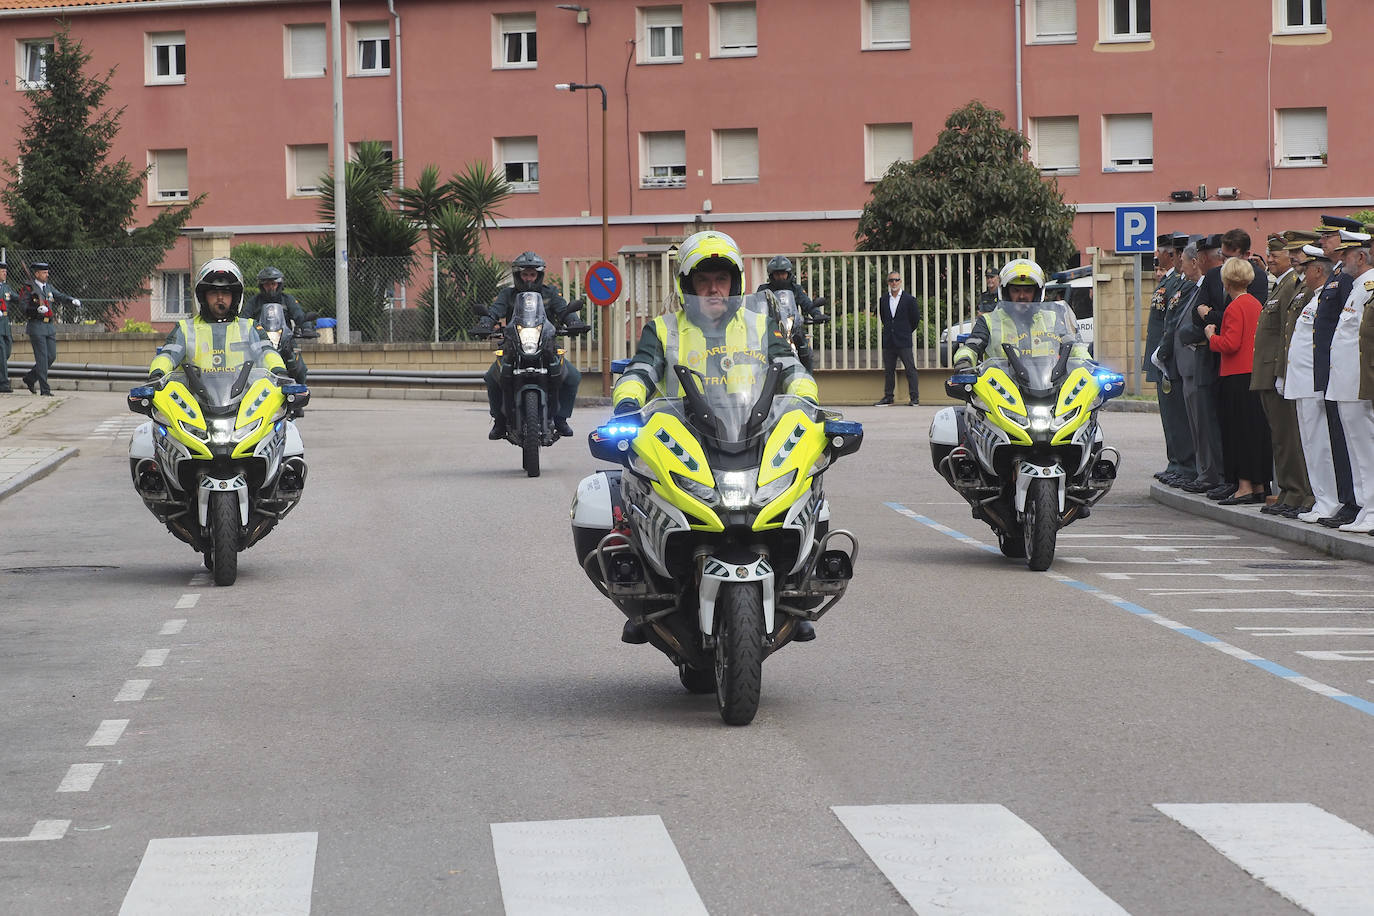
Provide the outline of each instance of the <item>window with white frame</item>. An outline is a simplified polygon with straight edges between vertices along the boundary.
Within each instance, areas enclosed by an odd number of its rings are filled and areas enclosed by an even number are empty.
[[[17,69],[16,87],[22,90],[46,87],[46,57],[53,52],[54,45],[50,39],[18,41],[16,57]]]
[[[910,49],[910,12],[908,0],[863,0],[863,47],[867,49],[880,50]]]
[[[539,178],[538,146],[536,136],[496,138],[494,154],[498,171],[503,174],[512,191],[517,192],[530,192],[538,190]]]
[[[149,33],[145,36],[147,49],[146,62],[146,84],[184,84],[186,79],[186,48],[184,31],[173,33]]]
[[[386,22],[370,22],[368,23],[353,23],[352,28],[354,37],[353,75],[384,75],[390,73],[391,57],[389,26]]]
[[[327,46],[326,41],[326,28],[323,23],[287,24],[285,46],[286,56],[285,69],[287,78],[316,78],[326,75]]]
[[[720,57],[757,56],[757,12],[755,2],[730,2],[711,4],[712,55]]]
[[[641,188],[680,188],[686,186],[685,132],[649,132],[641,134]]]
[[[713,130],[713,182],[718,183],[742,183],[757,182],[759,177],[758,130],[750,129]]]
[[[151,306],[152,321],[176,321],[190,316],[194,310],[191,279],[191,273],[187,271],[160,271],[155,274],[152,286]]]
[[[865,125],[865,178],[869,181],[877,181],[883,177],[892,164],[899,161],[913,161],[913,135],[911,123],[894,123]]]
[[[1276,150],[1275,161],[1279,167],[1304,167],[1325,165],[1327,149],[1327,108],[1298,108],[1294,109],[1281,109],[1277,111]]]
[[[1274,0],[1275,27],[1274,31],[1281,34],[1308,33],[1320,33],[1326,31],[1325,0]]]
[[[1154,165],[1152,114],[1124,114],[1103,116],[1103,172],[1152,171]]]
[[[149,175],[150,197],[153,202],[170,202],[186,200],[189,196],[189,187],[187,161],[187,151],[183,149],[152,150],[149,154],[150,171]]]
[[[641,25],[639,63],[680,63],[683,59],[683,31],[681,6],[644,7],[639,10]]]
[[[1073,43],[1077,38],[1076,15],[1076,0],[1031,0],[1027,7],[1028,13],[1028,32],[1027,41],[1033,43]]]
[[[534,12],[499,14],[493,15],[493,68],[534,68],[537,64],[536,17]]]
[[[1031,118],[1030,124],[1031,159],[1042,172],[1058,174],[1078,174],[1080,165],[1079,150],[1079,124],[1077,116]]]
[[[329,151],[327,143],[304,145],[288,146],[288,196],[296,197],[305,196],[318,196],[321,192],[321,182],[329,173]]]
[[[1100,0],[1102,30],[1101,37],[1102,41],[1149,41],[1151,32],[1151,18],[1150,0]]]

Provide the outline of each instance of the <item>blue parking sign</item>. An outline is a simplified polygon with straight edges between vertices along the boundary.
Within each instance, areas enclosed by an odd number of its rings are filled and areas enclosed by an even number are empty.
[[[1143,254],[1154,253],[1156,246],[1156,207],[1152,205],[1128,205],[1115,208],[1115,250],[1117,254]]]

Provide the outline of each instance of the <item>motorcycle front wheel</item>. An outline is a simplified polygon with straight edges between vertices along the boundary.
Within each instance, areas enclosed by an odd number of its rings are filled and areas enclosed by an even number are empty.
[[[1049,568],[1054,557],[1059,520],[1058,507],[1058,485],[1056,480],[1049,478],[1038,478],[1030,482],[1026,498],[1024,525],[1024,542],[1027,565],[1032,571],[1042,571]]]
[[[523,468],[529,477],[538,477],[540,473],[540,457],[539,453],[542,436],[540,420],[542,413],[537,392],[530,390],[523,394],[522,430]]]
[[[764,634],[761,586],[755,582],[722,584],[716,602],[717,628],[715,654],[715,677],[718,706],[723,722],[732,725],[748,725],[755,717],[760,700]]]
[[[221,586],[234,585],[237,573],[237,557],[239,546],[240,517],[237,492],[212,492],[208,509],[212,559],[211,568],[215,584]]]

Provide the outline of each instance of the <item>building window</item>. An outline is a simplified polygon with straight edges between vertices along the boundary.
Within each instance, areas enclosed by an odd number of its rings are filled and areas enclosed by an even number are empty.
[[[493,68],[535,68],[537,63],[536,22],[535,12],[499,14],[493,16]]]
[[[22,90],[44,88],[46,84],[46,57],[53,52],[54,45],[49,39],[22,41],[18,43],[16,87]]]
[[[327,144],[288,146],[288,196],[296,197],[307,196],[318,196],[321,192],[322,181],[327,178],[329,170],[329,150]]]
[[[651,132],[641,134],[641,159],[642,165],[641,188],[680,188],[686,186],[685,132]]]
[[[639,63],[680,63],[683,59],[683,41],[682,8],[679,6],[640,8],[641,32]]]
[[[891,165],[899,161],[913,161],[913,136],[911,123],[897,123],[895,124],[873,124],[865,126],[865,177],[867,181],[877,181],[883,177]]]
[[[1279,167],[1311,167],[1325,164],[1327,149],[1327,109],[1322,108],[1278,109],[1276,134],[1277,144],[1275,159]]]
[[[1080,165],[1079,152],[1079,125],[1077,116],[1032,118],[1030,122],[1031,159],[1042,172],[1056,174],[1078,174]]]
[[[389,27],[386,22],[353,23],[355,54],[353,61],[353,75],[387,75],[390,71],[390,52]]]
[[[312,78],[321,77],[326,74],[326,26],[322,23],[286,25],[286,77],[291,78]]]
[[[863,48],[875,50],[910,49],[910,14],[908,0],[864,0],[863,26],[865,30]]]
[[[154,150],[149,153],[151,200],[157,202],[183,201],[189,197],[189,188],[187,162],[187,152],[184,148],[173,150]]]
[[[1150,19],[1150,0],[1101,0],[1102,7],[1103,41],[1150,41],[1151,26]]]
[[[1027,41],[1033,43],[1071,43],[1076,41],[1076,0],[1031,0],[1028,6]]]
[[[1320,33],[1326,30],[1325,7],[1325,0],[1275,0],[1275,32],[1283,34],[1304,33]]]
[[[758,129],[732,129],[713,131],[713,182],[718,183],[742,183],[757,182],[759,177]]]
[[[1109,115],[1104,117],[1104,172],[1139,171],[1152,171],[1154,165],[1152,114],[1127,114],[1123,115]]]
[[[712,55],[720,57],[757,56],[757,27],[756,4],[752,2],[742,3],[719,3],[711,5],[712,19]]]
[[[154,277],[152,288],[152,321],[176,321],[190,316],[194,311],[190,271],[159,271]]]
[[[497,138],[495,142],[495,158],[498,171],[502,173],[513,192],[532,192],[538,190],[539,176],[538,149],[537,137],[522,137]]]
[[[147,56],[146,69],[146,84],[184,84],[186,75],[186,52],[184,31],[175,33],[151,33],[146,35]]]

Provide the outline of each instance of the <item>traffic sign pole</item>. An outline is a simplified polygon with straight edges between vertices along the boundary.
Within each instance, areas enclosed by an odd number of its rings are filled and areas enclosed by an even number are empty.
[[[1115,208],[1116,254],[1134,254],[1133,283],[1134,299],[1133,342],[1129,352],[1134,361],[1132,394],[1141,395],[1144,359],[1142,341],[1142,287],[1143,255],[1154,251],[1156,219],[1156,207],[1152,205],[1128,205]]]
[[[1141,347],[1142,305],[1142,284],[1143,256],[1137,252],[1134,256],[1133,284],[1134,294],[1134,342],[1133,351],[1139,351]],[[1137,396],[1141,395],[1142,387],[1143,364],[1140,352],[1134,352],[1134,371],[1132,393]]]
[[[618,298],[623,288],[623,282],[618,268],[606,258],[590,266],[583,280],[583,288],[589,298],[603,309],[598,319],[603,332],[600,337],[602,388],[603,396],[609,396],[611,391],[610,378],[610,359],[609,336],[605,331],[611,319],[609,308]]]

